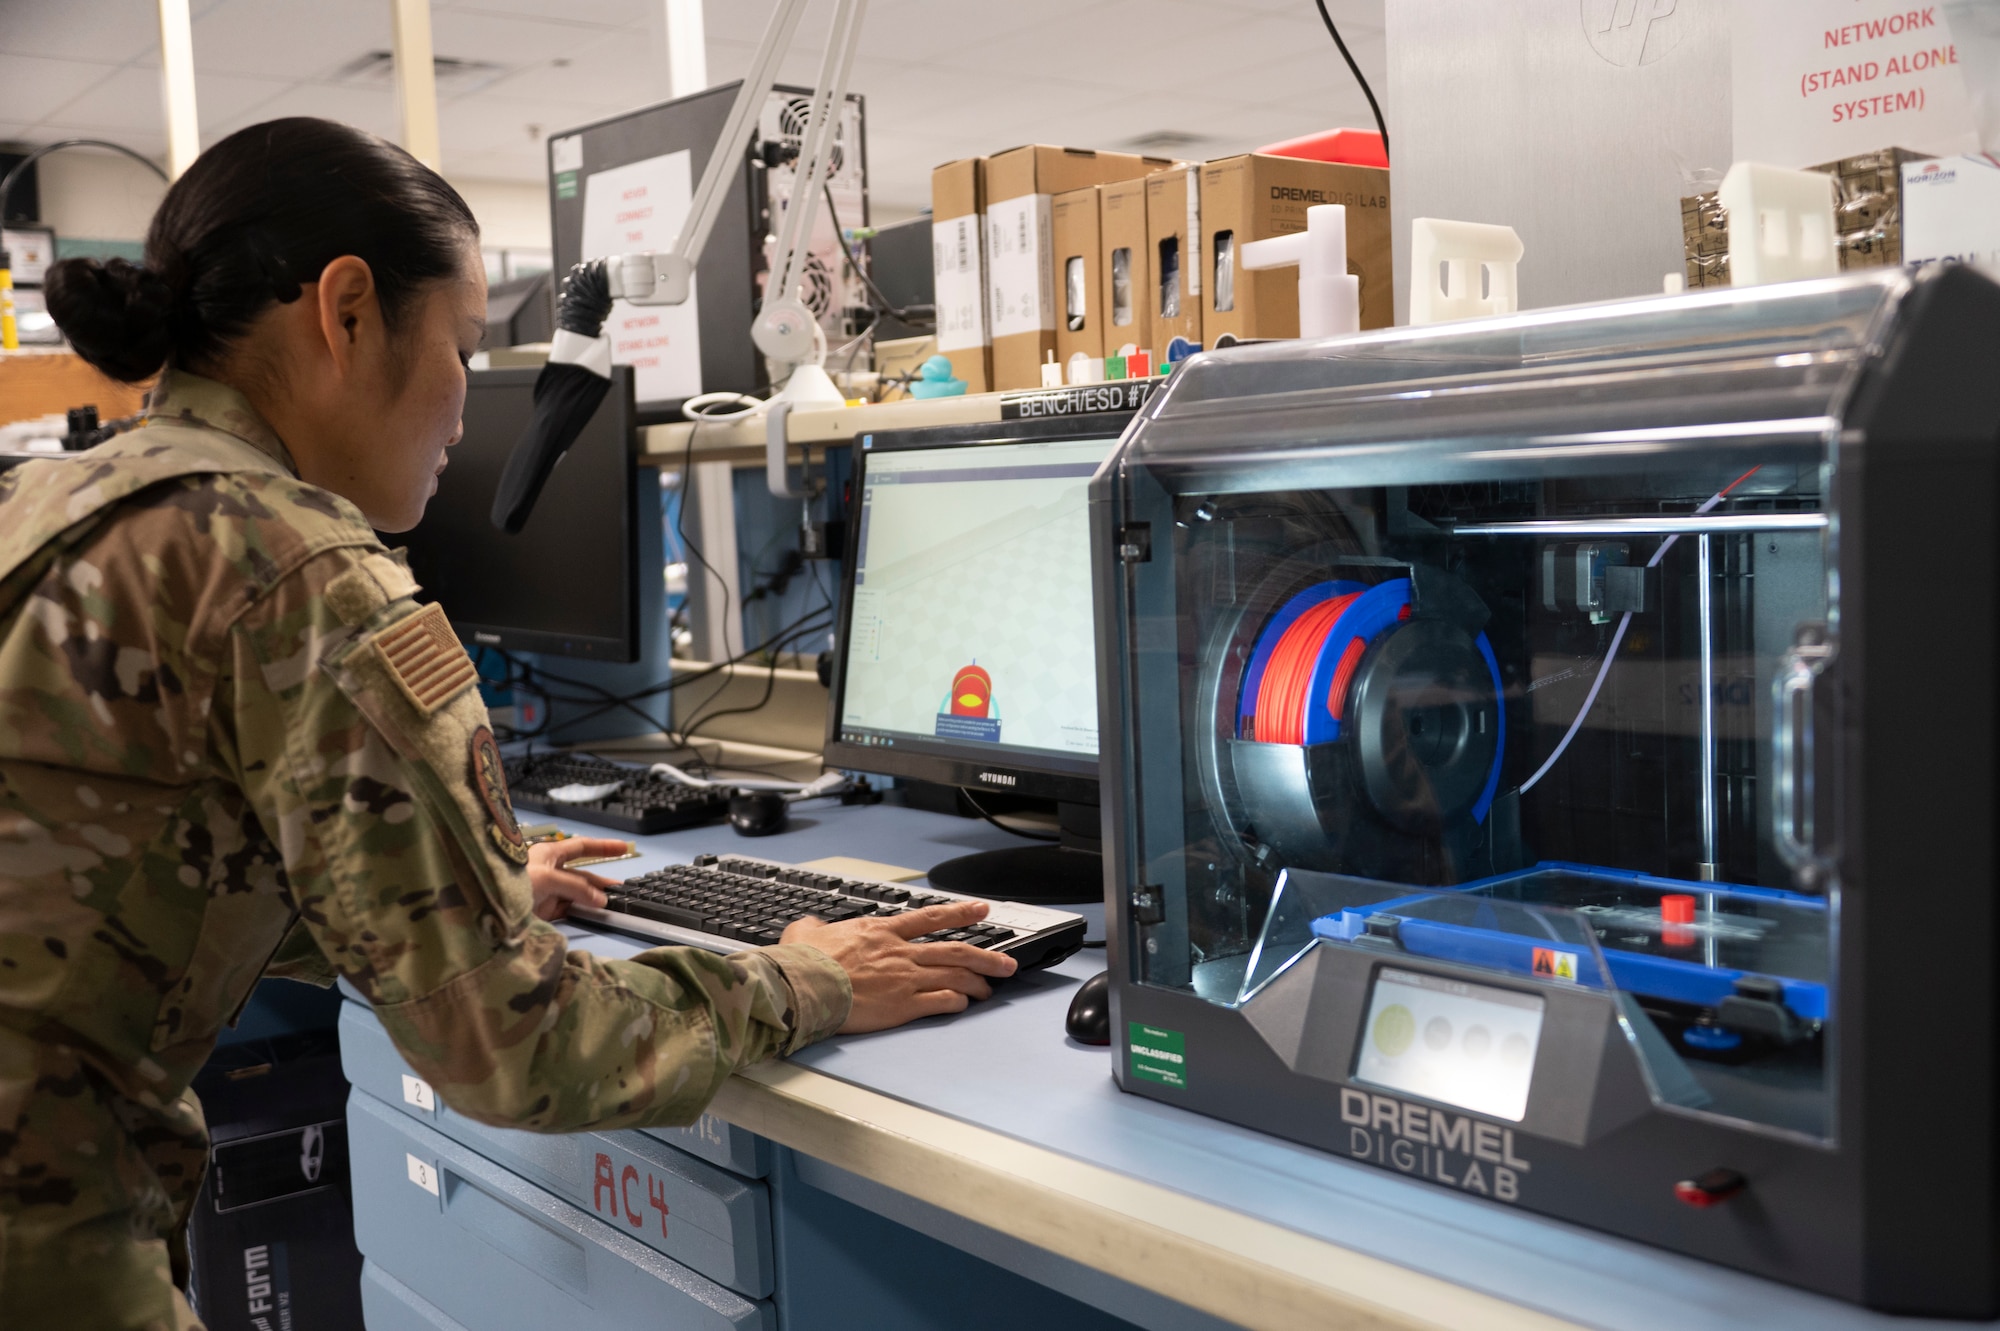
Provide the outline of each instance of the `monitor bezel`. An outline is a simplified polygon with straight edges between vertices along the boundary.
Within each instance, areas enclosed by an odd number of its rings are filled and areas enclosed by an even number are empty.
[[[622,417],[627,483],[621,501],[606,508],[618,513],[625,550],[624,633],[620,637],[573,635],[451,618],[452,625],[462,642],[470,648],[491,647],[505,650],[629,664],[639,660],[641,636],[639,502],[639,456],[632,369],[614,365],[610,388],[583,432],[596,428],[600,413],[617,412]],[[477,385],[494,389],[532,387],[542,371],[537,367],[508,367],[469,372],[468,393]]]
[[[857,435],[842,573],[837,642],[830,683],[824,763],[831,768],[1074,803],[1097,804],[1100,758],[1069,760],[1036,757],[1011,750],[956,754],[896,750],[850,743],[840,738],[860,530],[859,511],[869,459],[876,454],[942,447],[983,447],[1012,443],[1107,438],[1119,441],[1135,413],[1125,411],[874,432]]]

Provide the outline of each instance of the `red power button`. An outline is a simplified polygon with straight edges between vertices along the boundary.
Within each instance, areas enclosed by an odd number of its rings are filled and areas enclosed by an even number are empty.
[[[1693,1207],[1706,1208],[1725,1202],[1745,1189],[1748,1181],[1740,1172],[1724,1168],[1715,1168],[1695,1178],[1679,1181],[1674,1186],[1674,1193],[1678,1200]]]

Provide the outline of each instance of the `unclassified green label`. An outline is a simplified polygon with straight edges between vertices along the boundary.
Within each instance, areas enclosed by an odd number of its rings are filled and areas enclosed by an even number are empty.
[[[577,173],[573,171],[559,173],[556,179],[557,195],[558,199],[571,199],[577,196]]]
[[[1169,1031],[1130,1021],[1128,1025],[1128,1047],[1131,1071],[1134,1076],[1176,1088],[1186,1088],[1185,1038],[1182,1033]]]

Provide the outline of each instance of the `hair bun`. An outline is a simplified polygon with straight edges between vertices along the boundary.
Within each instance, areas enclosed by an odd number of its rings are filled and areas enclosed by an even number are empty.
[[[110,377],[125,382],[139,382],[154,376],[164,366],[172,348],[170,320],[174,298],[172,287],[159,273],[120,258],[103,261],[70,257],[51,266],[46,282],[47,310],[80,357]]]

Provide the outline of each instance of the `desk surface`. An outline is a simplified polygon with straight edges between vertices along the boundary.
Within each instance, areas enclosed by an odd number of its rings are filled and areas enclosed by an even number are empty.
[[[1061,1027],[1073,986],[1102,966],[1102,952],[1087,951],[1051,971],[1023,976],[966,1013],[864,1037],[841,1037],[734,1079],[715,1109],[740,1125],[989,1227],[1225,1319],[1254,1326],[1545,1327],[1573,1325],[1641,1331],[1687,1326],[1828,1331],[1968,1325],[1893,1318],[1608,1235],[1408,1180],[1246,1129],[1118,1092],[1105,1050],[1074,1044]],[[921,869],[956,854],[1018,843],[981,823],[889,806],[844,809],[829,802],[802,806],[786,834],[748,841],[719,826],[640,840],[646,859],[613,866],[634,874],[713,850],[795,862],[842,854]],[[628,955],[644,945],[625,936],[570,924],[571,935],[604,955]]]

